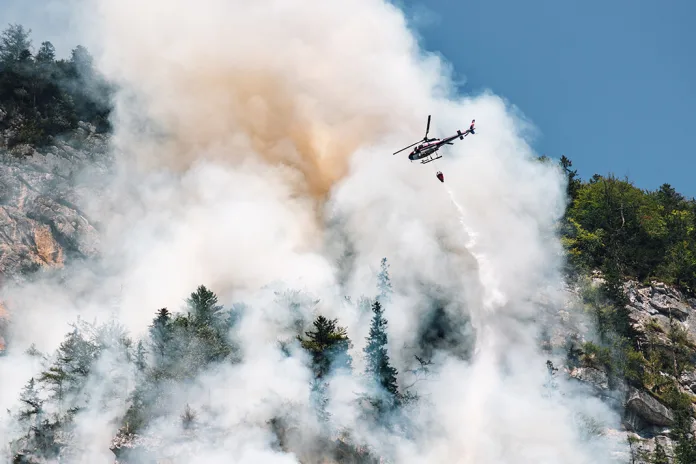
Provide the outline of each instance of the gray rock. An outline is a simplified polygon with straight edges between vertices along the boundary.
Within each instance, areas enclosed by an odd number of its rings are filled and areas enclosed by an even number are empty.
[[[609,381],[607,373],[599,369],[588,367],[579,367],[572,370],[569,375],[573,378],[587,383],[600,390],[607,390],[609,387]]]
[[[687,372],[682,375],[679,380],[680,384],[682,385],[693,393],[696,393],[696,372]]]
[[[638,390],[634,388],[629,388],[626,404],[627,410],[633,412],[644,421],[649,424],[660,426],[669,426],[673,425],[675,417],[673,411],[646,392]]]
[[[627,438],[629,439],[631,459],[627,463],[636,464],[652,464],[655,451],[657,444],[661,446],[665,452],[665,454],[670,462],[674,462],[675,455],[674,450],[675,446],[673,441],[667,435],[660,435],[650,438],[642,438],[634,434],[629,433]]]
[[[108,138],[95,132],[94,127],[83,123],[71,137],[56,141],[54,145],[38,150],[28,145],[21,145],[8,150],[0,148],[0,280],[15,279],[43,267],[56,268],[62,267],[69,259],[93,256],[99,251],[99,234],[95,225],[79,206],[81,202],[80,186],[76,180],[78,173],[87,172],[93,179],[106,174],[110,160],[108,156]]]

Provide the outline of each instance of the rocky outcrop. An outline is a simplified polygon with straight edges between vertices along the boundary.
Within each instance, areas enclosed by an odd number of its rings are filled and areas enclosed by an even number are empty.
[[[662,315],[684,321],[693,310],[689,303],[679,291],[660,282],[654,282],[648,286],[640,286],[636,281],[629,281],[624,284],[624,290],[630,302],[631,307],[639,311],[646,312],[651,315]]]
[[[591,367],[578,367],[571,370],[569,376],[579,381],[584,382],[589,384],[599,391],[606,391],[609,387],[609,381],[607,373],[603,370]]]
[[[674,424],[675,417],[673,411],[663,404],[658,400],[646,392],[638,390],[634,388],[629,388],[626,403],[626,411],[629,417],[634,414],[641,419],[644,424],[669,427]]]
[[[674,442],[665,435],[658,435],[650,439],[645,439],[633,433],[628,433],[628,439],[631,456],[630,464],[654,464],[654,457],[658,447],[663,451],[669,462],[673,462],[674,458]]]
[[[37,150],[27,145],[16,146],[11,150],[0,148],[0,279],[15,278],[44,267],[60,268],[71,258],[93,256],[99,249],[99,240],[96,226],[80,208],[80,192],[76,177],[87,172],[90,176],[105,174],[108,162],[106,137],[96,133],[94,127],[81,123],[79,129],[68,138],[54,141],[54,145]]]
[[[674,411],[660,399],[647,391],[631,387],[622,381],[614,386],[603,365],[582,365],[566,370],[568,376],[589,386],[599,398],[617,404],[613,400],[620,397],[620,409],[623,413],[623,432],[630,444],[631,462],[635,464],[650,464],[656,452],[666,457],[670,463],[674,463],[674,450],[676,445],[670,437],[676,419]],[[662,347],[668,354],[674,348],[674,342],[670,338],[675,328],[688,340],[681,339],[680,343],[696,357],[696,300],[689,298],[672,286],[654,281],[648,284],[642,284],[635,281],[629,281],[624,284],[624,290],[628,303],[626,307],[630,323],[636,334],[638,345]],[[696,372],[686,371],[677,379],[679,391],[693,396],[693,400],[696,405]],[[593,275],[592,285],[602,284],[601,275]],[[670,368],[667,372],[660,372],[665,377],[671,377],[675,374]],[[580,347],[583,341],[578,338],[572,346]]]

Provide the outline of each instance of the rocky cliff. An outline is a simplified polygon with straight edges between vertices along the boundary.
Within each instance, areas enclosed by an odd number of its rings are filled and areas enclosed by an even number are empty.
[[[57,140],[53,144],[39,150],[27,145],[16,146],[9,150],[0,144],[0,279],[15,278],[42,267],[62,267],[68,259],[92,256],[98,249],[98,235],[96,226],[79,207],[80,183],[75,180],[81,175],[98,175],[105,172],[108,160],[106,136],[95,133],[95,127],[81,122],[79,129],[69,138]]]
[[[622,433],[629,445],[631,464],[649,464],[657,462],[675,462],[675,432],[679,412],[670,407],[665,387],[674,383],[687,398],[691,410],[696,411],[696,375],[693,370],[696,357],[696,300],[687,297],[675,288],[660,282],[644,284],[633,281],[624,282],[623,290],[628,302],[625,308],[638,350],[634,352],[636,359],[618,360],[625,363],[623,378],[612,379],[612,371],[616,369],[617,360],[601,359],[601,354],[582,346],[587,334],[576,334],[576,344],[569,349],[582,353],[577,364],[570,362],[553,375],[564,375],[592,388],[598,397],[611,403],[623,414],[622,431],[608,431]],[[690,432],[696,432],[696,421],[689,416]],[[603,280],[595,276],[591,285],[596,286]],[[650,369],[655,369],[655,378],[648,375]]]
[[[81,122],[78,129],[68,137],[54,140],[51,145],[37,149],[28,145],[19,145],[8,149],[6,142],[10,137],[5,130],[0,136],[0,286],[7,280],[20,280],[42,268],[60,268],[69,260],[90,257],[97,252],[99,244],[98,227],[79,206],[85,183],[78,180],[81,176],[88,176],[93,179],[106,173],[110,160],[107,148],[107,136],[96,133],[94,126]],[[4,307],[0,303],[0,355],[5,349],[5,338],[4,333],[9,317]]]

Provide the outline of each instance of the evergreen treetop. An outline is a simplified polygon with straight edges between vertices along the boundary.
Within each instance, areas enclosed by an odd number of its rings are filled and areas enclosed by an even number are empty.
[[[339,327],[337,319],[330,320],[324,316],[320,315],[313,322],[314,330],[305,332],[307,338],[297,337],[300,342],[302,347],[311,353],[313,366],[316,377],[320,379],[326,375],[333,369],[343,368],[350,369],[352,362],[348,354],[351,344],[345,328]]]
[[[387,321],[384,317],[382,306],[378,300],[372,304],[373,315],[369,335],[367,339],[367,344],[363,350],[366,357],[366,365],[365,372],[368,377],[382,388],[387,395],[387,399],[388,407],[398,405],[399,401],[399,395],[397,383],[397,370],[390,365],[387,347],[388,343],[387,328]]]

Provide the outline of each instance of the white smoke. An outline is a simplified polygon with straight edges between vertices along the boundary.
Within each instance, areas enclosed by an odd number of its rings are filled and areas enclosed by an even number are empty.
[[[200,447],[193,462],[299,462],[300,458],[274,449],[267,420],[289,412],[305,431],[304,452],[310,453],[313,437],[319,433],[311,412],[305,354],[295,351],[285,357],[276,343],[293,337],[294,314],[275,302],[270,283],[303,289],[321,301],[318,311],[348,327],[356,370],[361,368],[360,354],[370,319],[341,298],[375,294],[374,272],[382,256],[388,258],[396,295],[386,309],[392,359],[403,376],[410,367],[433,291],[450,303],[447,309],[455,321],[470,319],[476,335],[472,360],[442,352],[435,355],[437,376],[417,385],[428,406],[413,415],[419,433],[411,439],[363,429],[352,401],[361,387],[356,377],[336,377],[330,407],[336,421],[399,463],[613,463],[604,444],[590,446],[579,433],[574,417],[580,411],[613,426],[617,418],[587,397],[547,397],[545,361],[536,344],[539,293],[548,293],[559,306],[561,252],[553,227],[565,207],[563,179],[558,170],[538,162],[523,136],[528,127],[498,96],[454,97],[446,63],[421,51],[400,10],[383,0],[356,0],[351,2],[180,0],[92,0],[77,9],[101,72],[121,86],[115,102],[113,149],[118,159],[114,180],[93,197],[84,199],[86,213],[103,224],[101,274],[79,273],[85,283],[67,288],[49,282],[7,291],[18,326],[33,329],[19,340],[27,346],[36,338],[45,352],[56,348],[75,313],[117,317],[135,337],[143,334],[158,308],[180,309],[183,299],[201,283],[216,291],[225,305],[244,300],[250,307],[235,334],[243,349],[244,363],[204,375],[192,386],[179,386],[170,416],[153,425],[151,431],[170,444],[174,457],[182,444],[173,426],[186,402],[222,433],[185,443]],[[446,175],[444,189],[430,168],[390,154],[421,137],[428,113],[433,115],[431,135],[446,136],[477,118],[478,133],[445,148],[437,166]],[[76,462],[109,462],[108,440],[115,426],[97,407],[80,415],[79,441],[86,449]],[[337,227],[350,243],[352,260],[345,276],[335,259],[344,246],[332,240]],[[18,394],[20,383],[1,386],[3,405]],[[106,409],[122,414],[126,396]],[[119,296],[114,307],[103,296]],[[105,385],[92,385],[97,397]]]

